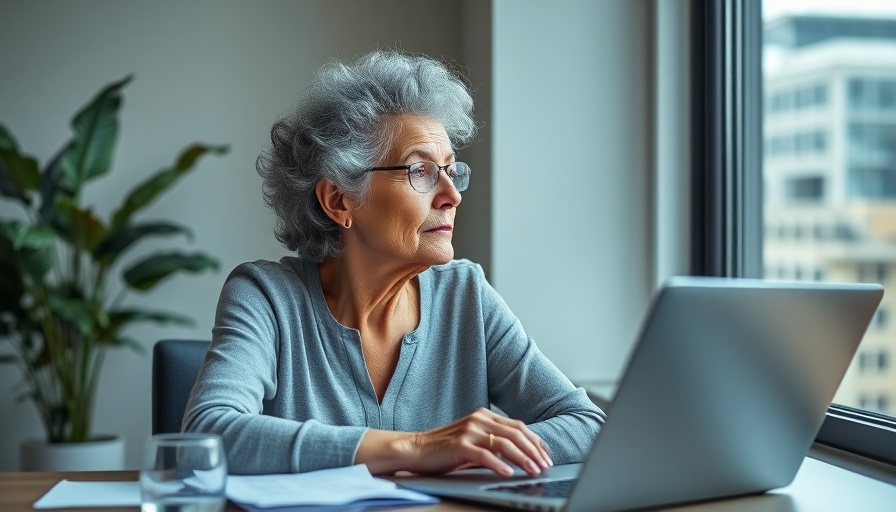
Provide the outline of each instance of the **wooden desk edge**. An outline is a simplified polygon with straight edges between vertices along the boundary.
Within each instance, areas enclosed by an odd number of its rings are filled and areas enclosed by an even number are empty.
[[[64,479],[72,481],[136,481],[139,475],[137,470],[119,471],[59,472],[0,472],[0,512],[34,512],[33,504],[57,483]],[[482,507],[449,501],[443,501],[437,504],[418,506],[401,506],[394,509],[404,512],[471,512],[484,510]],[[104,507],[96,508],[46,509],[55,512],[89,512],[93,510],[100,512],[135,512],[140,507]],[[235,512],[244,510],[229,501],[226,508],[226,512]]]

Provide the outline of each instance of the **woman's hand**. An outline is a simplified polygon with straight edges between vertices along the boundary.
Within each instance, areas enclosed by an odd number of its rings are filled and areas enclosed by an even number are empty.
[[[507,418],[484,408],[480,408],[467,416],[447,425],[424,432],[410,433],[370,429],[365,434],[356,453],[354,462],[366,464],[373,474],[387,474],[402,470],[420,474],[435,474],[444,473],[472,466],[484,466],[502,475],[509,476],[514,472],[507,462],[514,464],[531,475],[536,475],[553,465],[543,441],[521,421]]]
[[[414,434],[410,440],[412,457],[410,466],[404,469],[417,473],[442,473],[476,465],[489,468],[501,475],[509,476],[514,472],[506,462],[516,465],[531,475],[536,475],[553,465],[542,440],[521,421],[504,417],[481,407],[471,414],[450,424],[431,430]]]

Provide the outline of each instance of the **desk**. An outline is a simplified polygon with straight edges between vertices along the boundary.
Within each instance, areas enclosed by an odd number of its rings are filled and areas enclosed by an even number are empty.
[[[35,512],[31,505],[58,482],[63,479],[75,481],[137,481],[138,471],[97,471],[95,472],[0,472],[0,512]],[[474,512],[486,510],[480,507],[454,502],[444,501],[436,505],[396,507],[403,512]],[[100,512],[138,512],[138,507],[82,509],[45,509],[57,512],[88,512],[94,510]],[[226,512],[243,512],[242,509],[228,502]]]
[[[891,512],[896,509],[896,485],[883,482],[807,457],[793,484],[785,488],[760,495],[664,509],[679,512],[836,512],[855,510],[865,512]],[[56,473],[0,472],[0,512],[33,512],[32,504],[61,479],[89,481],[136,481],[137,471],[112,471],[108,472],[66,472]],[[488,510],[488,508],[444,500],[436,505],[399,507],[394,510],[405,512],[472,512]],[[67,512],[87,512],[92,509],[101,512],[136,512],[137,507],[125,508],[75,509],[54,509]],[[242,510],[228,502],[227,512],[234,512]]]

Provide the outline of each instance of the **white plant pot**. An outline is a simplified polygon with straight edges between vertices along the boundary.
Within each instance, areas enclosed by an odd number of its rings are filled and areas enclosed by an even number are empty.
[[[22,442],[20,449],[20,466],[22,471],[82,471],[105,470],[124,470],[124,441],[122,437],[112,436],[97,436],[94,441],[79,443],[49,443],[43,440],[31,440]]]

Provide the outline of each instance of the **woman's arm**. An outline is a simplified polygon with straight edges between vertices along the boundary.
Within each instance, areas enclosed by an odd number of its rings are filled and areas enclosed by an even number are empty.
[[[547,444],[549,454],[555,463],[562,464],[583,461],[605,420],[605,414],[588,398],[584,389],[576,388],[562,372],[542,354],[503,300],[482,276],[481,296],[486,334],[489,393],[490,401],[511,417],[521,420]]]
[[[266,285],[258,284],[265,279],[256,265],[239,266],[229,277],[223,288],[217,310],[212,343],[191,395],[183,421],[183,431],[218,433],[223,438],[230,472],[246,474],[300,472],[325,468],[351,465],[360,440],[367,428],[357,426],[331,426],[315,420],[297,421],[262,414],[264,401],[273,399],[286,386],[293,386],[311,376],[294,375],[290,382],[278,382],[279,337],[277,312],[271,301],[276,292]]]

